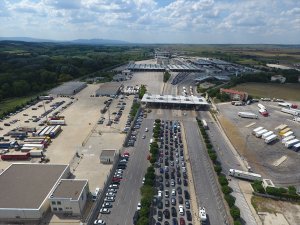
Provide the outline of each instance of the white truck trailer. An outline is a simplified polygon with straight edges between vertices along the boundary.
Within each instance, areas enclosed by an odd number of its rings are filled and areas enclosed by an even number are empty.
[[[259,138],[264,134],[268,132],[268,130],[264,129],[262,130],[261,130],[255,133],[255,135],[258,139]]]
[[[282,135],[282,139],[283,138],[293,135],[295,133],[293,131],[289,131],[285,133]]]
[[[300,143],[300,140],[296,139],[291,139],[293,140],[288,141],[285,143],[285,147],[289,148],[292,147],[297,144]]]
[[[277,135],[273,134],[265,138],[265,143],[269,144],[270,143],[276,140],[277,139]]]
[[[281,112],[287,113],[295,116],[300,116],[300,114],[299,110],[285,108],[281,108]]]
[[[48,123],[50,125],[66,125],[65,120],[49,120]]]
[[[31,157],[40,157],[44,156],[43,151],[44,150],[30,150],[29,152]]]
[[[262,176],[259,174],[252,173],[244,171],[242,171],[234,169],[230,169],[229,171],[229,175],[237,178],[244,179],[252,181],[259,180],[259,181],[262,180]]]
[[[254,134],[255,136],[256,132],[257,132],[264,129],[263,127],[258,127],[256,128],[252,131],[253,136]]]
[[[39,150],[43,150],[45,146],[43,145],[45,144],[25,144],[24,143],[23,148],[29,147],[27,148],[32,148],[30,147],[35,148]]]
[[[46,126],[39,134],[39,136],[45,136],[45,134],[50,127],[48,126]]]
[[[283,138],[281,142],[284,144],[289,141],[295,139],[295,136],[291,135],[293,136],[290,136]]]
[[[263,140],[264,139],[265,139],[269,136],[275,133],[273,131],[269,131],[265,133],[262,135]]]
[[[266,111],[266,107],[263,105],[259,103],[258,106],[258,108]]]
[[[241,116],[239,117],[245,118],[258,119],[258,116],[256,114],[249,112],[238,112],[238,116]]]
[[[285,108],[289,108],[293,105],[291,103],[283,102],[279,102],[278,105]]]

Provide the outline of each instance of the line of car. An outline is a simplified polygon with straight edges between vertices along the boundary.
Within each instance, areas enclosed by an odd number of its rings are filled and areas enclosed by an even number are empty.
[[[114,203],[116,197],[117,191],[119,188],[120,182],[122,181],[123,175],[123,171],[126,169],[128,160],[129,160],[130,155],[128,152],[124,152],[124,153],[120,158],[116,170],[106,193],[105,194],[104,203],[103,201],[102,206],[99,211],[100,214],[107,214],[111,213],[111,209],[113,206],[113,201]],[[94,225],[106,225],[105,221],[101,219],[100,220],[98,215],[98,219],[94,221]]]
[[[183,145],[180,125],[178,121],[161,121],[161,130],[159,138],[159,146],[160,154],[158,162],[155,163],[157,174],[156,186],[157,190],[157,195],[153,200],[154,209],[157,209],[157,213],[153,212],[153,220],[151,224],[159,225],[163,222],[164,225],[170,225],[170,221],[174,225],[185,225],[187,220],[190,225],[192,224],[192,216],[190,210],[190,195],[188,189],[188,178],[186,168],[186,164],[184,158]]]

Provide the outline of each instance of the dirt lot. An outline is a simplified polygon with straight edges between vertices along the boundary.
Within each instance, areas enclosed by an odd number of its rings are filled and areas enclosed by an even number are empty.
[[[250,95],[258,97],[262,97],[279,98],[287,100],[293,100],[300,101],[300,84],[285,84],[265,83],[267,84],[261,83],[244,83],[246,84],[241,84],[234,87],[234,89],[241,91],[245,91],[249,93]]]
[[[257,104],[254,104],[246,106],[233,106],[229,103],[222,103],[217,105],[220,112],[218,117],[227,135],[241,156],[246,159],[255,172],[260,173],[266,178],[272,179],[275,184],[284,186],[291,185],[299,185],[300,177],[299,171],[300,167],[299,163],[300,157],[299,153],[293,151],[287,148],[279,141],[272,144],[265,144],[263,139],[258,138],[251,134],[254,128],[261,126],[268,130],[272,130],[274,133],[278,133],[273,129],[281,124],[286,124],[293,130],[295,137],[300,137],[300,124],[291,120],[292,116],[282,113],[276,103],[270,102],[271,103],[262,102],[267,108],[270,114],[270,117],[264,117],[259,114]],[[241,118],[237,115],[239,111],[256,113],[260,118],[256,120],[252,119]],[[288,158],[278,166],[274,166],[274,162],[284,156]]]
[[[264,222],[262,223],[266,225],[278,224],[282,225],[289,224],[300,224],[300,205],[296,203],[285,202],[283,201],[278,201],[266,198],[255,196],[253,196],[251,200],[252,204],[259,215],[260,219]]]

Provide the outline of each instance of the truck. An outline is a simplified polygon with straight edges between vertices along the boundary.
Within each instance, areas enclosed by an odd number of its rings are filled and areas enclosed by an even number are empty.
[[[45,134],[50,127],[48,126],[47,126],[39,133],[39,137],[40,135],[41,137],[45,136]]]
[[[30,153],[16,152],[14,153],[8,153],[1,155],[1,159],[4,160],[26,160],[30,158]]]
[[[264,139],[265,139],[269,136],[275,133],[273,131],[269,131],[265,133],[262,135],[263,140]]]
[[[282,139],[283,138],[293,135],[295,133],[293,131],[289,131],[285,133],[282,135]]]
[[[7,133],[9,134],[7,135],[10,135],[12,137],[26,137],[27,136],[27,132],[19,131],[11,131]]]
[[[0,149],[7,149],[19,147],[19,145],[17,141],[13,141],[9,142],[1,142],[0,145]]]
[[[279,132],[279,133],[281,136],[290,131],[292,129],[288,127],[280,131]]]
[[[268,130],[264,129],[262,130],[261,130],[257,132],[256,132],[255,136],[258,138],[260,138],[263,134],[268,132]]]
[[[43,150],[30,150],[29,152],[31,157],[40,157],[44,156]]]
[[[52,100],[55,99],[51,96],[39,96],[39,99],[42,100]]]
[[[55,128],[50,132],[49,136],[52,138],[56,137],[57,135],[61,130],[61,125],[59,125],[55,126]]]
[[[296,116],[300,116],[300,114],[299,110],[285,108],[281,108],[281,112],[282,112]]]
[[[66,124],[65,120],[61,119],[62,120],[50,120],[48,121],[48,125],[66,125]]]
[[[257,180],[260,181],[262,180],[262,176],[259,174],[243,171],[238,170],[234,169],[229,169],[229,175],[237,178],[253,181]]]
[[[277,135],[273,134],[265,138],[265,143],[268,144],[276,140],[277,140]]]
[[[259,109],[259,113],[263,116],[266,117],[270,114],[264,109]]]
[[[208,129],[208,125],[206,121],[207,120],[202,119],[202,124],[204,128],[204,129]]]
[[[263,127],[258,127],[256,128],[252,131],[253,136],[254,134],[255,136],[256,132],[257,132],[264,129]]]
[[[240,118],[245,118],[258,119],[258,116],[256,114],[249,112],[238,112],[238,116],[242,117]]]
[[[261,109],[265,110],[266,112],[266,107],[263,105],[259,103],[258,104],[258,108]]]
[[[40,150],[42,150],[46,147],[45,146],[44,144],[25,144],[21,147],[31,147],[36,148]]]
[[[45,132],[45,136],[49,136],[51,131],[56,127],[54,126],[50,126],[48,130]]]
[[[203,207],[202,206],[199,210],[199,215],[200,219],[202,222],[202,224],[206,222],[207,221],[207,217],[205,208]]]
[[[34,131],[33,136],[38,136],[46,127],[47,126],[43,126],[35,132]]]
[[[295,136],[291,135],[293,136],[290,136],[283,138],[281,142],[284,144],[289,141],[295,139]]]
[[[27,132],[31,133],[36,132],[36,128],[34,127],[20,127],[19,126],[18,131]]]
[[[300,143],[300,141],[297,139],[293,139],[289,141],[288,140],[285,144],[285,147],[289,148],[292,147],[297,144]]]
[[[300,149],[300,143],[296,144],[293,146],[293,151],[298,152]]]
[[[277,131],[279,130],[279,131],[284,129],[288,127],[286,124],[282,124],[278,126],[274,129]]]

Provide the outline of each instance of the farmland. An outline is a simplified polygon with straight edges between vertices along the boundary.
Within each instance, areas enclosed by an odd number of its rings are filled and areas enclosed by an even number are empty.
[[[251,95],[255,97],[259,97],[280,98],[287,100],[289,100],[300,101],[300,83],[290,84],[266,83],[243,83],[245,84],[240,84],[234,87],[233,89],[234,89],[247,92]]]

